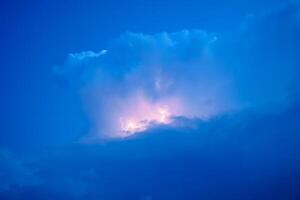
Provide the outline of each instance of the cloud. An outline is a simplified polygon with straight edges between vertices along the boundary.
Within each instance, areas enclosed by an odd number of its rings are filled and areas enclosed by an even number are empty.
[[[33,191],[39,191],[39,199],[51,198],[60,199],[208,199],[298,199],[300,195],[298,189],[300,177],[299,136],[300,128],[299,123],[298,70],[299,26],[296,22],[297,7],[292,6],[264,16],[256,16],[235,32],[218,39],[215,35],[197,30],[149,35],[138,33],[126,33],[114,41],[104,50],[97,52],[90,51],[69,55],[64,65],[56,68],[56,73],[66,79],[74,89],[79,91],[94,128],[89,139],[118,136],[118,118],[125,115],[142,118],[144,112],[154,118],[152,111],[166,104],[172,108],[173,120],[171,124],[155,124],[139,134],[108,141],[102,139],[100,144],[78,144],[62,148],[36,160],[39,179],[43,180],[42,184],[19,189],[23,197],[31,197]],[[0,192],[0,197],[13,193],[13,189]]]
[[[268,111],[287,106],[299,96],[299,80],[300,76],[298,55],[300,44],[299,6],[292,3],[282,9],[267,14],[250,16],[240,27],[226,34],[222,37],[199,30],[187,30],[171,33],[148,34],[127,32],[108,44],[107,49],[96,52],[89,51],[70,54],[64,65],[55,68],[55,72],[70,84],[74,89],[79,91],[85,108],[93,124],[89,138],[118,137],[128,135],[123,131],[132,128],[143,130],[149,121],[162,121],[161,111],[173,117],[181,116],[191,118],[209,119],[227,113],[249,108]]]
[[[172,114],[172,124],[153,124],[139,134],[113,140],[103,140],[96,144],[75,144],[47,149],[47,153],[32,155],[30,160],[22,159],[7,151],[0,151],[0,199],[102,199],[106,200],[125,199],[161,200],[166,199],[275,199],[299,200],[300,160],[299,151],[300,131],[299,74],[299,8],[295,5],[291,5],[281,10],[262,16],[254,16],[236,30],[224,35],[217,35],[198,30],[188,30],[171,33],[146,34],[138,33],[125,33],[98,52],[88,51],[70,54],[63,65],[54,68],[55,73],[64,80],[81,95],[84,106],[92,121],[92,135],[87,137],[89,141],[95,138],[119,136],[121,118],[131,117],[144,120],[144,114],[151,119],[160,119],[156,112],[162,109]]]
[[[39,199],[103,199],[107,200],[114,199],[214,199],[298,199],[299,171],[299,128],[299,104],[283,112],[275,114],[266,114],[245,112],[234,115],[227,115],[208,121],[194,120],[193,127],[157,127],[141,134],[118,140],[110,141],[101,144],[87,145],[80,144],[58,148],[33,161],[36,171],[35,175],[42,181],[38,184],[19,187],[12,187],[8,190],[0,190],[0,198],[15,194],[16,199],[34,198]]]
[[[84,102],[94,124],[94,134],[101,136],[118,136],[123,123],[129,123],[126,121],[150,121],[159,120],[159,114],[162,108],[173,116],[197,117],[204,119],[208,119],[218,114],[231,110],[236,106],[232,94],[231,82],[225,71],[215,58],[212,51],[217,40],[217,36],[198,30],[185,30],[180,32],[149,35],[138,33],[126,33],[111,43],[106,50],[95,53],[90,51],[74,54],[70,54],[64,65],[55,69],[57,73],[67,78],[71,84],[80,90]]]
[[[218,52],[222,61],[231,71],[233,75],[237,94],[241,102],[257,109],[273,109],[279,106],[287,105],[285,101],[288,101],[299,93],[299,83],[300,73],[299,69],[300,61],[297,54],[300,50],[300,41],[298,35],[300,34],[299,11],[299,5],[294,4],[290,4],[285,7],[267,14],[252,16],[244,22],[238,31],[229,34],[219,43]]]
[[[11,152],[3,150],[0,150],[0,177],[1,181],[0,186],[0,190],[8,190],[12,187],[19,186],[23,187],[24,186],[32,186],[40,184],[40,182],[39,178],[35,175],[35,169],[31,167],[26,165],[24,161],[15,157]]]

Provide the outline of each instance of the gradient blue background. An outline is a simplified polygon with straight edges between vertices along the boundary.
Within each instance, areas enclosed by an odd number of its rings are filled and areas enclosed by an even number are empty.
[[[281,57],[283,61],[290,60],[297,70],[281,70],[279,66],[276,71],[271,67],[262,68],[271,76],[257,75],[258,80],[269,80],[270,87],[280,87],[281,81],[272,77],[281,75],[282,71],[287,74],[298,74],[300,39],[299,34],[300,18],[294,24],[289,21],[295,13],[299,13],[299,5],[295,2],[279,0],[251,0],[204,1],[154,0],[150,1],[136,0],[119,1],[41,0],[16,1],[2,0],[0,5],[0,177],[3,181],[0,185],[0,198],[9,199],[167,199],[299,199],[299,134],[300,130],[299,101],[299,79],[295,79],[295,83],[289,92],[289,96],[283,105],[267,114],[255,115],[256,110],[229,118],[216,119],[203,128],[193,132],[190,137],[183,137],[187,130],[174,130],[176,137],[165,136],[170,130],[164,131],[162,135],[147,136],[141,140],[109,144],[107,148],[95,145],[81,147],[73,144],[89,130],[90,125],[87,114],[83,111],[79,95],[62,80],[54,75],[52,67],[64,63],[66,56],[70,53],[92,50],[96,52],[106,47],[109,42],[127,31],[151,34],[159,32],[172,32],[184,29],[201,29],[223,37],[235,37],[232,33],[253,15],[272,16],[266,19],[266,24],[278,24],[278,30],[259,38],[254,35],[246,35],[247,44],[262,38],[268,38],[267,43],[253,47],[257,54],[253,55],[250,47],[243,55],[257,68],[241,77],[240,87],[244,88],[261,66],[273,66],[271,59]],[[242,99],[252,95],[272,96],[272,90],[263,91],[259,82],[238,94]],[[235,59],[226,49],[222,53],[224,62],[230,65],[238,65],[240,57]],[[220,129],[231,134],[217,138],[205,134],[200,137],[196,132],[220,133]],[[258,26],[261,32],[268,34],[263,23]],[[100,187],[108,193],[97,194]],[[199,194],[197,186],[202,186],[203,193]],[[238,51],[233,42],[231,51]],[[204,141],[208,141],[198,145],[193,141]],[[135,149],[142,153],[135,156]],[[81,191],[89,191],[88,195]]]

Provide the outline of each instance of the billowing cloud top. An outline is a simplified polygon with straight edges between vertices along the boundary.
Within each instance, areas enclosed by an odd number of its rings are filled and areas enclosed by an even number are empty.
[[[218,37],[200,30],[190,30],[173,33],[162,33],[151,35],[127,33],[109,44],[106,49],[98,52],[88,51],[69,55],[64,65],[55,68],[55,72],[69,82],[71,87],[79,92],[93,125],[88,141],[105,137],[123,137],[140,130],[144,133],[120,139],[105,141],[95,144],[75,144],[58,146],[24,156],[11,154],[0,148],[0,199],[75,199],[103,200],[136,199],[141,200],[190,199],[218,200],[223,199],[238,200],[242,199],[253,200],[298,200],[300,196],[299,189],[300,181],[300,124],[299,65],[300,39],[299,6],[289,6],[276,12],[263,16],[252,16],[238,29]],[[223,113],[239,110],[229,115]]]
[[[290,6],[277,12],[261,16],[252,16],[235,31],[225,35],[220,39],[215,35],[199,30],[184,30],[179,32],[148,35],[140,33],[126,33],[110,43],[106,49],[97,53],[89,51],[74,54],[70,54],[63,66],[55,68],[56,73],[67,79],[81,93],[85,107],[93,123],[92,135],[99,137],[114,137],[125,136],[137,130],[141,131],[150,124],[157,123],[170,123],[173,116],[181,116],[192,118],[208,119],[221,114],[250,107],[254,107],[261,111],[284,105],[299,93],[297,83],[300,77],[298,51],[299,53],[299,11],[298,6]]]
[[[180,32],[170,33],[161,33],[153,35],[147,35],[139,33],[127,33],[111,43],[108,48],[97,53],[90,51],[74,54],[70,54],[64,66],[55,69],[57,73],[67,77],[71,83],[79,87],[88,110],[94,123],[94,134],[102,136],[125,136],[136,129],[143,130],[148,123],[168,123],[171,117],[178,116],[206,119],[229,110],[234,106],[229,78],[221,65],[213,56],[213,49],[218,37],[199,30],[185,30]]]

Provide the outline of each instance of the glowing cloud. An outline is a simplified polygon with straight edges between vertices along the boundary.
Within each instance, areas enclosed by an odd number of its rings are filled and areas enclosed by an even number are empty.
[[[190,118],[196,118],[206,119],[231,109],[233,105],[230,82],[221,65],[217,63],[212,50],[217,40],[215,36],[199,30],[186,31],[149,35],[130,33],[125,34],[110,44],[107,49],[96,53],[90,51],[77,54],[71,54],[63,67],[56,68],[57,73],[68,78],[70,82],[78,88],[82,97],[85,107],[90,116],[93,123],[92,135],[97,138],[102,137],[122,137],[143,131],[156,124],[170,124],[174,116],[184,116]]]
[[[171,102],[163,102],[166,104],[162,106],[161,102],[157,103],[149,101],[145,99],[138,98],[132,101],[133,106],[127,107],[125,106],[122,113],[120,113],[120,125],[121,135],[126,136],[139,132],[146,130],[149,127],[154,124],[166,124],[171,123],[171,116],[178,114],[178,106]],[[172,108],[170,110],[169,104]]]

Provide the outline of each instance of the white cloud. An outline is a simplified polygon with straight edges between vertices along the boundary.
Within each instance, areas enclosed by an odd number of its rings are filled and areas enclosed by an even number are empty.
[[[59,72],[69,78],[70,82],[78,84],[87,109],[94,124],[94,131],[97,135],[106,136],[120,136],[120,128],[124,122],[134,124],[144,121],[159,121],[158,111],[163,108],[173,116],[196,117],[206,119],[229,110],[234,106],[231,94],[230,81],[221,65],[215,59],[212,51],[217,40],[217,36],[198,30],[184,30],[179,32],[148,35],[140,33],[127,33],[112,42],[107,49],[97,53],[89,51],[70,55],[63,67],[59,68]]]

